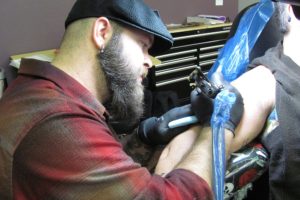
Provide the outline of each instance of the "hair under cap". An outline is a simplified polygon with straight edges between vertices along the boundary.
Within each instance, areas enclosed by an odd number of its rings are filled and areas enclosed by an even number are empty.
[[[293,11],[296,17],[296,18],[300,19],[300,0],[274,0],[272,1],[286,3],[292,5]]]
[[[150,7],[145,4],[143,0],[77,0],[74,5],[69,14],[65,22],[65,27],[66,27],[73,22],[80,19],[92,17],[100,17],[102,16],[115,21],[138,29],[149,33],[154,35],[154,42],[152,46],[149,50],[150,55],[157,55],[167,50],[171,47],[173,43],[173,39],[157,12],[153,11]]]

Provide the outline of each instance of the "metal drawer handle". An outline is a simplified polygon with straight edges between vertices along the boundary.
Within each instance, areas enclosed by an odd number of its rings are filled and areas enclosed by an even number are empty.
[[[178,56],[191,53],[196,53],[197,51],[197,49],[192,49],[194,50],[183,51],[174,53],[166,54],[160,56],[156,56],[157,59],[161,59],[175,56]]]
[[[185,63],[183,62],[193,61],[197,60],[197,57],[191,57],[193,58],[182,59],[174,61],[164,63],[156,65],[155,68],[159,68],[168,66],[176,64]]]
[[[200,51],[205,51],[215,49],[219,49],[223,47],[224,45],[225,44],[221,45],[217,45],[211,46],[200,48]]]
[[[171,84],[178,82],[185,81],[187,81],[189,77],[187,76],[185,77],[184,77],[176,79],[165,81],[159,82],[155,85],[158,87],[160,87]]]
[[[192,66],[183,67],[179,68],[173,69],[161,71],[156,72],[155,74],[157,77],[160,76],[166,75],[182,71],[184,71],[196,68],[197,66],[198,65],[194,65]]]
[[[209,53],[200,55],[200,59],[206,58],[214,56],[216,56],[220,53],[216,52],[212,52],[214,53]]]
[[[207,33],[197,34],[185,36],[177,37],[174,38],[174,41],[189,39],[194,38],[204,37],[206,36],[217,35],[222,34],[229,33],[229,30],[225,30],[223,31],[213,32]]]

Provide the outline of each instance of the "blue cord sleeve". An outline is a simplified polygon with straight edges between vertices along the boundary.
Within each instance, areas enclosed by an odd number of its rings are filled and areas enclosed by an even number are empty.
[[[230,92],[227,90],[222,90],[216,97],[214,105],[214,111],[211,120],[212,133],[213,141],[213,189],[215,196],[216,200],[224,200],[224,183],[226,166],[226,162],[225,151],[226,153],[225,145],[225,141],[224,137],[225,131],[224,127],[225,123],[229,120],[231,107],[234,103],[236,99],[235,94]]]

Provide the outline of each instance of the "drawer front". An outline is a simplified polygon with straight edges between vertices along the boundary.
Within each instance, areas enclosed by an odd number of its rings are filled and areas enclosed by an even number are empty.
[[[177,93],[182,104],[189,102],[189,97],[191,90],[188,79],[189,74],[199,65],[203,71],[206,72],[211,68],[218,56],[220,50],[224,45],[226,41],[230,30],[231,24],[225,24],[217,27],[196,28],[190,30],[174,31],[170,31],[174,39],[174,44],[172,48],[163,54],[156,56],[162,63],[155,65],[154,72],[150,78],[151,85],[153,86],[150,90],[159,91],[171,90]]]

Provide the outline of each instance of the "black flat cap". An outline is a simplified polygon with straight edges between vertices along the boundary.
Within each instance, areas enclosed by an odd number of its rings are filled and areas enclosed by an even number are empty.
[[[157,55],[167,50],[171,47],[173,43],[173,39],[171,35],[162,21],[157,12],[153,11],[150,7],[145,4],[143,0],[77,0],[74,5],[69,14],[65,22],[65,27],[66,27],[73,22],[80,19],[92,17],[106,17],[120,23],[122,23],[149,33],[154,35],[154,42],[149,52],[152,55]]]

